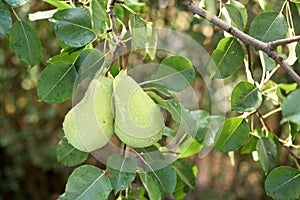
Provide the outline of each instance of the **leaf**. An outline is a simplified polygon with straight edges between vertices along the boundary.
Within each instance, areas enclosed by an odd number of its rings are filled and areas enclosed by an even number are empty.
[[[282,107],[282,111],[283,119],[284,122],[289,121],[293,122],[299,125],[300,125],[300,100],[299,102],[300,96],[300,89],[297,89],[289,94],[283,103]]]
[[[191,85],[195,78],[195,72],[192,64],[190,60],[187,58],[180,56],[170,56],[162,61],[159,66],[157,74],[153,76],[151,82],[165,86],[167,89],[175,91],[181,91],[185,89],[189,86]]]
[[[259,51],[259,55],[261,64],[264,70],[265,69],[267,71],[271,71],[275,68],[276,64],[276,62],[265,53],[263,51]]]
[[[40,75],[40,76],[37,87],[38,97],[39,95],[40,100],[44,101],[48,103],[60,103],[66,100],[72,95],[73,89],[74,84],[77,73],[75,67],[67,62],[63,62],[59,61],[60,62],[55,62],[50,64],[44,69]]]
[[[111,187],[111,185],[109,179],[104,172],[100,169],[96,167],[89,165],[85,165],[79,167],[73,171],[71,175],[69,176],[67,184],[66,183],[65,199],[106,199],[110,193]]]
[[[121,155],[113,154],[108,158],[107,163],[107,172],[109,172],[111,176],[110,181],[111,181],[111,185],[114,190],[114,194],[116,195],[120,190],[125,190],[131,183],[135,178],[136,174],[135,170],[137,166],[136,165],[135,161],[129,158],[125,158]]]
[[[248,140],[250,132],[250,128],[245,119],[241,118],[231,118],[227,120],[226,120],[223,125],[220,129],[220,133],[218,140],[215,145],[217,150],[223,152],[227,152],[235,150],[241,146]]]
[[[177,160],[173,163],[173,167],[175,170],[177,174],[184,182],[187,185],[191,188],[194,188],[196,185],[196,178],[188,161],[182,159],[178,159],[180,160]]]
[[[105,58],[102,52],[96,49],[86,49],[82,51],[78,57],[74,65],[78,72],[78,77],[77,81],[79,84],[82,80],[86,79],[90,80],[94,78],[99,73],[97,72],[102,72],[104,65],[104,60]]]
[[[6,0],[6,2],[12,6],[14,8],[19,7],[27,3],[29,0]]]
[[[224,4],[225,7],[228,12],[229,15],[232,21],[233,26],[237,27],[239,30],[243,31],[245,26],[243,20],[242,16],[238,8],[237,9],[234,5],[228,4]]]
[[[160,190],[157,184],[154,179],[141,168],[139,168],[139,174],[142,182],[145,188],[148,193],[150,200],[156,200],[161,199],[161,195]]]
[[[295,48],[297,59],[298,59],[298,63],[300,63],[300,42],[298,42],[296,46],[296,50]]]
[[[161,194],[163,198],[170,194],[174,191],[176,184],[176,173],[171,165],[165,161],[161,160],[160,160],[152,162],[150,165],[147,165],[147,171],[149,171],[148,174],[153,178],[160,189],[161,193]]]
[[[0,0],[0,12],[1,10],[0,19],[0,34],[1,34],[5,35],[9,33],[9,32],[12,27],[12,20],[10,12],[7,7],[4,1],[2,0]]]
[[[244,145],[240,152],[242,154],[248,154],[254,152],[252,151],[256,151],[257,141],[258,143],[258,138],[254,136],[252,136],[248,142]]]
[[[195,137],[197,130],[196,123],[192,116],[190,112],[183,107],[180,103],[173,99],[166,100],[162,98],[153,92],[148,92],[147,94],[158,104],[163,108],[167,110],[171,115],[174,120],[180,127],[180,129],[187,131],[185,132]]]
[[[234,0],[230,0],[230,4],[234,6],[234,7],[238,9],[241,15],[242,21],[244,26],[242,30],[244,30],[245,26],[246,27],[248,19],[248,15],[246,7],[243,5],[245,4],[243,4],[238,1]]]
[[[277,149],[276,145],[272,139],[268,138],[260,138],[257,143],[256,150],[257,150],[259,159],[262,165],[262,167],[266,174],[267,173],[268,173],[276,167],[278,162],[278,158]]]
[[[106,27],[106,23],[105,23],[107,18],[107,14],[106,14],[105,10],[101,4],[102,1],[96,0],[92,0],[91,4],[92,12],[92,26],[94,31],[98,33],[103,33],[105,31]]]
[[[300,195],[300,171],[296,169],[289,167],[285,166],[281,166],[270,172],[270,173],[267,177],[265,183],[265,187],[267,194],[271,196],[272,198],[280,200],[295,199],[299,199]]]
[[[147,55],[149,55],[150,59],[152,60],[156,59],[155,58],[157,47],[157,29],[153,28],[151,25],[147,24],[147,40],[145,44],[145,50]]]
[[[73,64],[79,55],[82,51],[84,49],[80,48],[77,48],[72,51],[71,52],[64,49],[60,54],[54,56],[48,60],[49,63],[58,62],[58,61],[67,62],[71,64]]]
[[[231,75],[235,72],[242,66],[244,57],[244,52],[241,45],[240,44],[237,40],[231,37],[227,38],[223,38],[219,43],[217,47],[213,52],[212,55],[212,59],[210,65],[211,73],[211,77],[216,78],[225,78]]]
[[[231,96],[231,109],[239,112],[249,112],[258,108],[259,108],[262,102],[262,96],[259,90],[252,84],[248,82],[243,81],[239,83],[238,83],[233,90]]]
[[[32,67],[39,63],[42,57],[42,48],[41,43],[35,30],[31,28],[28,24],[23,21],[18,21],[13,24],[10,34],[9,40],[11,49],[16,53],[17,57]]]
[[[85,161],[87,158],[89,154],[85,152],[80,151],[75,148],[70,144],[68,142],[66,138],[62,138],[62,139],[58,144],[56,149],[57,161],[65,166],[72,166],[77,165]]]
[[[81,47],[86,45],[96,39],[96,35],[91,29],[92,26],[91,21],[91,16],[89,10],[85,8],[71,8],[57,11],[53,16],[53,18],[48,20],[53,24],[54,31],[58,39],[62,41],[65,44],[72,47]]]
[[[131,43],[132,47],[132,50],[143,49],[145,48],[145,44],[147,40],[147,30],[144,24],[144,23],[139,16],[134,14],[130,14],[130,31],[132,35],[132,39]]]
[[[202,149],[203,145],[202,145],[195,140],[195,139],[191,137],[184,141],[184,143],[180,145],[176,151],[179,153],[178,158],[186,158],[191,156],[197,153]]]
[[[266,11],[268,12],[263,12],[256,16],[252,22],[250,26],[250,30],[249,31],[250,35],[257,39],[262,41],[264,42],[268,42],[276,40],[285,38],[286,32],[287,34],[288,28],[287,23],[284,17],[281,13],[273,11]]]
[[[72,8],[72,6],[63,1],[57,0],[43,0],[43,1],[48,3],[49,4],[50,4],[55,7],[59,9],[63,9]]]
[[[195,137],[195,138],[199,143],[203,143],[204,140],[209,128],[209,125],[211,121],[211,117],[208,112],[202,110],[198,110],[196,111],[191,111],[191,114],[194,119],[197,123],[197,133]]]

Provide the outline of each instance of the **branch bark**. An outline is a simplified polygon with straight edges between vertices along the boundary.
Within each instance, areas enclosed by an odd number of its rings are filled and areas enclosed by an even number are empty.
[[[280,45],[283,45],[291,43],[300,40],[300,36],[297,36],[292,38],[288,38],[267,43],[256,39],[245,33],[232,26],[220,19],[218,17],[211,14],[207,11],[203,9],[198,6],[191,0],[177,0],[190,11],[202,17],[212,23],[218,26],[225,31],[229,33],[235,37],[239,39],[247,46],[247,45],[251,45],[264,52],[270,57],[278,64],[282,67],[284,71],[292,77],[298,84],[300,87],[300,77],[289,65],[284,62],[282,57],[276,52],[275,48]]]

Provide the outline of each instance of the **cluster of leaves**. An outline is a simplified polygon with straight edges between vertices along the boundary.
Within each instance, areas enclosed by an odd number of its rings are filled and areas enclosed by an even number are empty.
[[[147,148],[130,150],[143,162],[141,166],[137,164],[135,158],[117,154],[113,154],[108,159],[105,171],[90,165],[83,165],[74,170],[67,183],[65,192],[59,199],[72,199],[76,198],[91,199],[104,199],[111,195],[117,195],[121,198],[134,199],[138,196],[143,200],[146,192],[149,199],[161,199],[171,194],[177,199],[182,199],[188,191],[196,185],[195,175],[198,171],[184,159],[198,152],[205,146],[214,147],[221,152],[229,152],[239,150],[244,154],[257,152],[262,167],[266,174],[265,188],[267,193],[275,199],[298,199],[300,195],[300,170],[285,166],[277,167],[278,161],[278,147],[283,146],[299,155],[299,147],[296,143],[300,125],[300,105],[298,99],[300,95],[300,91],[295,83],[277,83],[270,80],[272,76],[278,69],[274,62],[262,52],[259,53],[262,70],[260,82],[254,80],[251,68],[247,62],[247,57],[240,41],[226,34],[213,52],[211,66],[211,78],[223,79],[231,76],[245,64],[247,76],[247,81],[239,82],[233,89],[231,96],[231,110],[244,115],[229,118],[224,121],[221,116],[212,116],[204,110],[188,111],[174,96],[171,91],[182,91],[191,85],[194,80],[195,74],[192,64],[188,59],[180,56],[172,56],[163,60],[158,70],[145,85],[145,90],[152,99],[169,113],[188,139],[178,146],[175,153],[179,159],[172,163],[167,162],[162,153],[169,150],[159,144]],[[35,19],[48,19],[52,25],[58,42],[62,48],[61,53],[51,58],[48,65],[41,73],[37,87],[40,100],[49,103],[60,103],[69,99],[73,93],[73,87],[81,77],[92,79],[98,71],[109,65],[105,61],[106,55],[98,50],[92,49],[94,44],[104,40],[111,45],[112,33],[107,32],[109,20],[104,8],[108,6],[101,1],[95,0],[75,4],[54,0],[44,0],[57,9],[30,16]],[[0,34],[9,34],[10,47],[20,59],[32,67],[40,62],[42,55],[42,45],[35,30],[24,21],[20,19],[14,11],[15,8],[25,4],[28,0],[0,0]],[[272,11],[272,5],[261,4],[263,12],[256,16],[250,24],[249,34],[255,38],[265,42],[273,41],[295,35],[292,7],[299,7],[299,1],[285,1],[280,12]],[[131,35],[132,49],[145,48],[147,56],[153,59],[155,55],[155,31],[151,30],[151,25],[135,13],[145,9],[145,5],[136,1],[126,1],[123,5],[115,4],[116,15],[119,20],[117,26],[126,32],[128,27],[123,23],[128,16]],[[277,107],[276,111],[282,111],[282,124],[288,126],[290,130],[286,140],[281,139],[271,131],[260,112],[261,105],[265,102],[270,103]],[[237,1],[231,0],[222,6],[221,13],[224,20],[242,31],[246,30],[248,22],[247,10],[244,5]],[[66,166],[78,165],[87,159],[88,153],[81,152],[73,147],[63,138],[57,148],[57,159]],[[277,49],[290,65],[294,65],[296,61],[300,59],[300,44],[288,44],[289,53],[286,57],[282,48]],[[171,139],[176,137],[176,132],[173,127],[165,127],[164,137]],[[262,129],[249,126],[253,119],[252,114],[257,114],[257,118],[261,121]],[[8,6],[16,16],[17,21],[13,23]],[[147,156],[152,152],[159,152],[158,157]],[[270,116],[275,111],[271,111],[265,115]],[[90,67],[82,70],[82,65]],[[285,17],[283,11],[286,7]]]

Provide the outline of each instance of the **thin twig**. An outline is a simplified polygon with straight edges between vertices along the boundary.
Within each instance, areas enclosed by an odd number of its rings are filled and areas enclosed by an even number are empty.
[[[246,45],[251,45],[257,48],[258,49],[263,51],[277,63],[282,67],[284,71],[292,77],[298,84],[300,87],[300,76],[288,65],[283,61],[283,59],[269,43],[266,43],[256,39],[245,33],[232,26],[220,19],[216,16],[211,14],[207,11],[203,9],[198,6],[191,0],[178,0],[182,5],[186,6],[186,8],[195,14],[196,14],[202,17],[212,23],[218,26],[225,31],[229,33],[235,37],[239,39]],[[285,45],[287,41],[294,42],[296,38],[293,37],[293,39],[286,39],[284,43]],[[276,44],[276,41],[272,42]],[[297,40],[299,40],[298,37]]]
[[[108,10],[109,17],[110,23],[110,29],[106,32],[112,32],[113,34],[114,39],[116,43],[116,45],[113,51],[113,55],[112,60],[105,75],[106,76],[107,76],[115,61],[117,56],[117,51],[118,53],[123,46],[125,53],[125,65],[123,62],[122,55],[119,56],[120,62],[120,67],[122,70],[126,69],[128,64],[128,60],[129,54],[125,43],[120,39],[120,35],[116,25],[116,20],[114,11],[114,7],[115,3],[125,4],[124,3],[124,1],[116,0],[110,0]]]
[[[282,39],[281,39],[274,41],[268,43],[269,47],[274,49],[279,46],[289,44],[295,42],[300,41],[300,35],[298,35],[293,37]]]

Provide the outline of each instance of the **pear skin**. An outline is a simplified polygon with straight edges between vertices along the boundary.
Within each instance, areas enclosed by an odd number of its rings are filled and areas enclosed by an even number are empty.
[[[102,147],[109,142],[113,134],[114,130],[114,124],[112,108],[112,102],[113,80],[111,76],[106,77],[100,74],[99,78],[95,79],[91,81],[85,94],[81,101],[70,110],[65,117],[63,124],[63,129],[66,137],[70,144],[76,148],[82,151],[86,152],[90,152]]]
[[[141,148],[153,145],[156,142],[161,139],[163,133],[164,125],[164,119],[159,106],[149,97],[137,83],[135,80],[128,76],[126,71],[121,70],[114,80],[114,92],[113,94],[115,106],[115,133],[123,143],[135,148]]]

